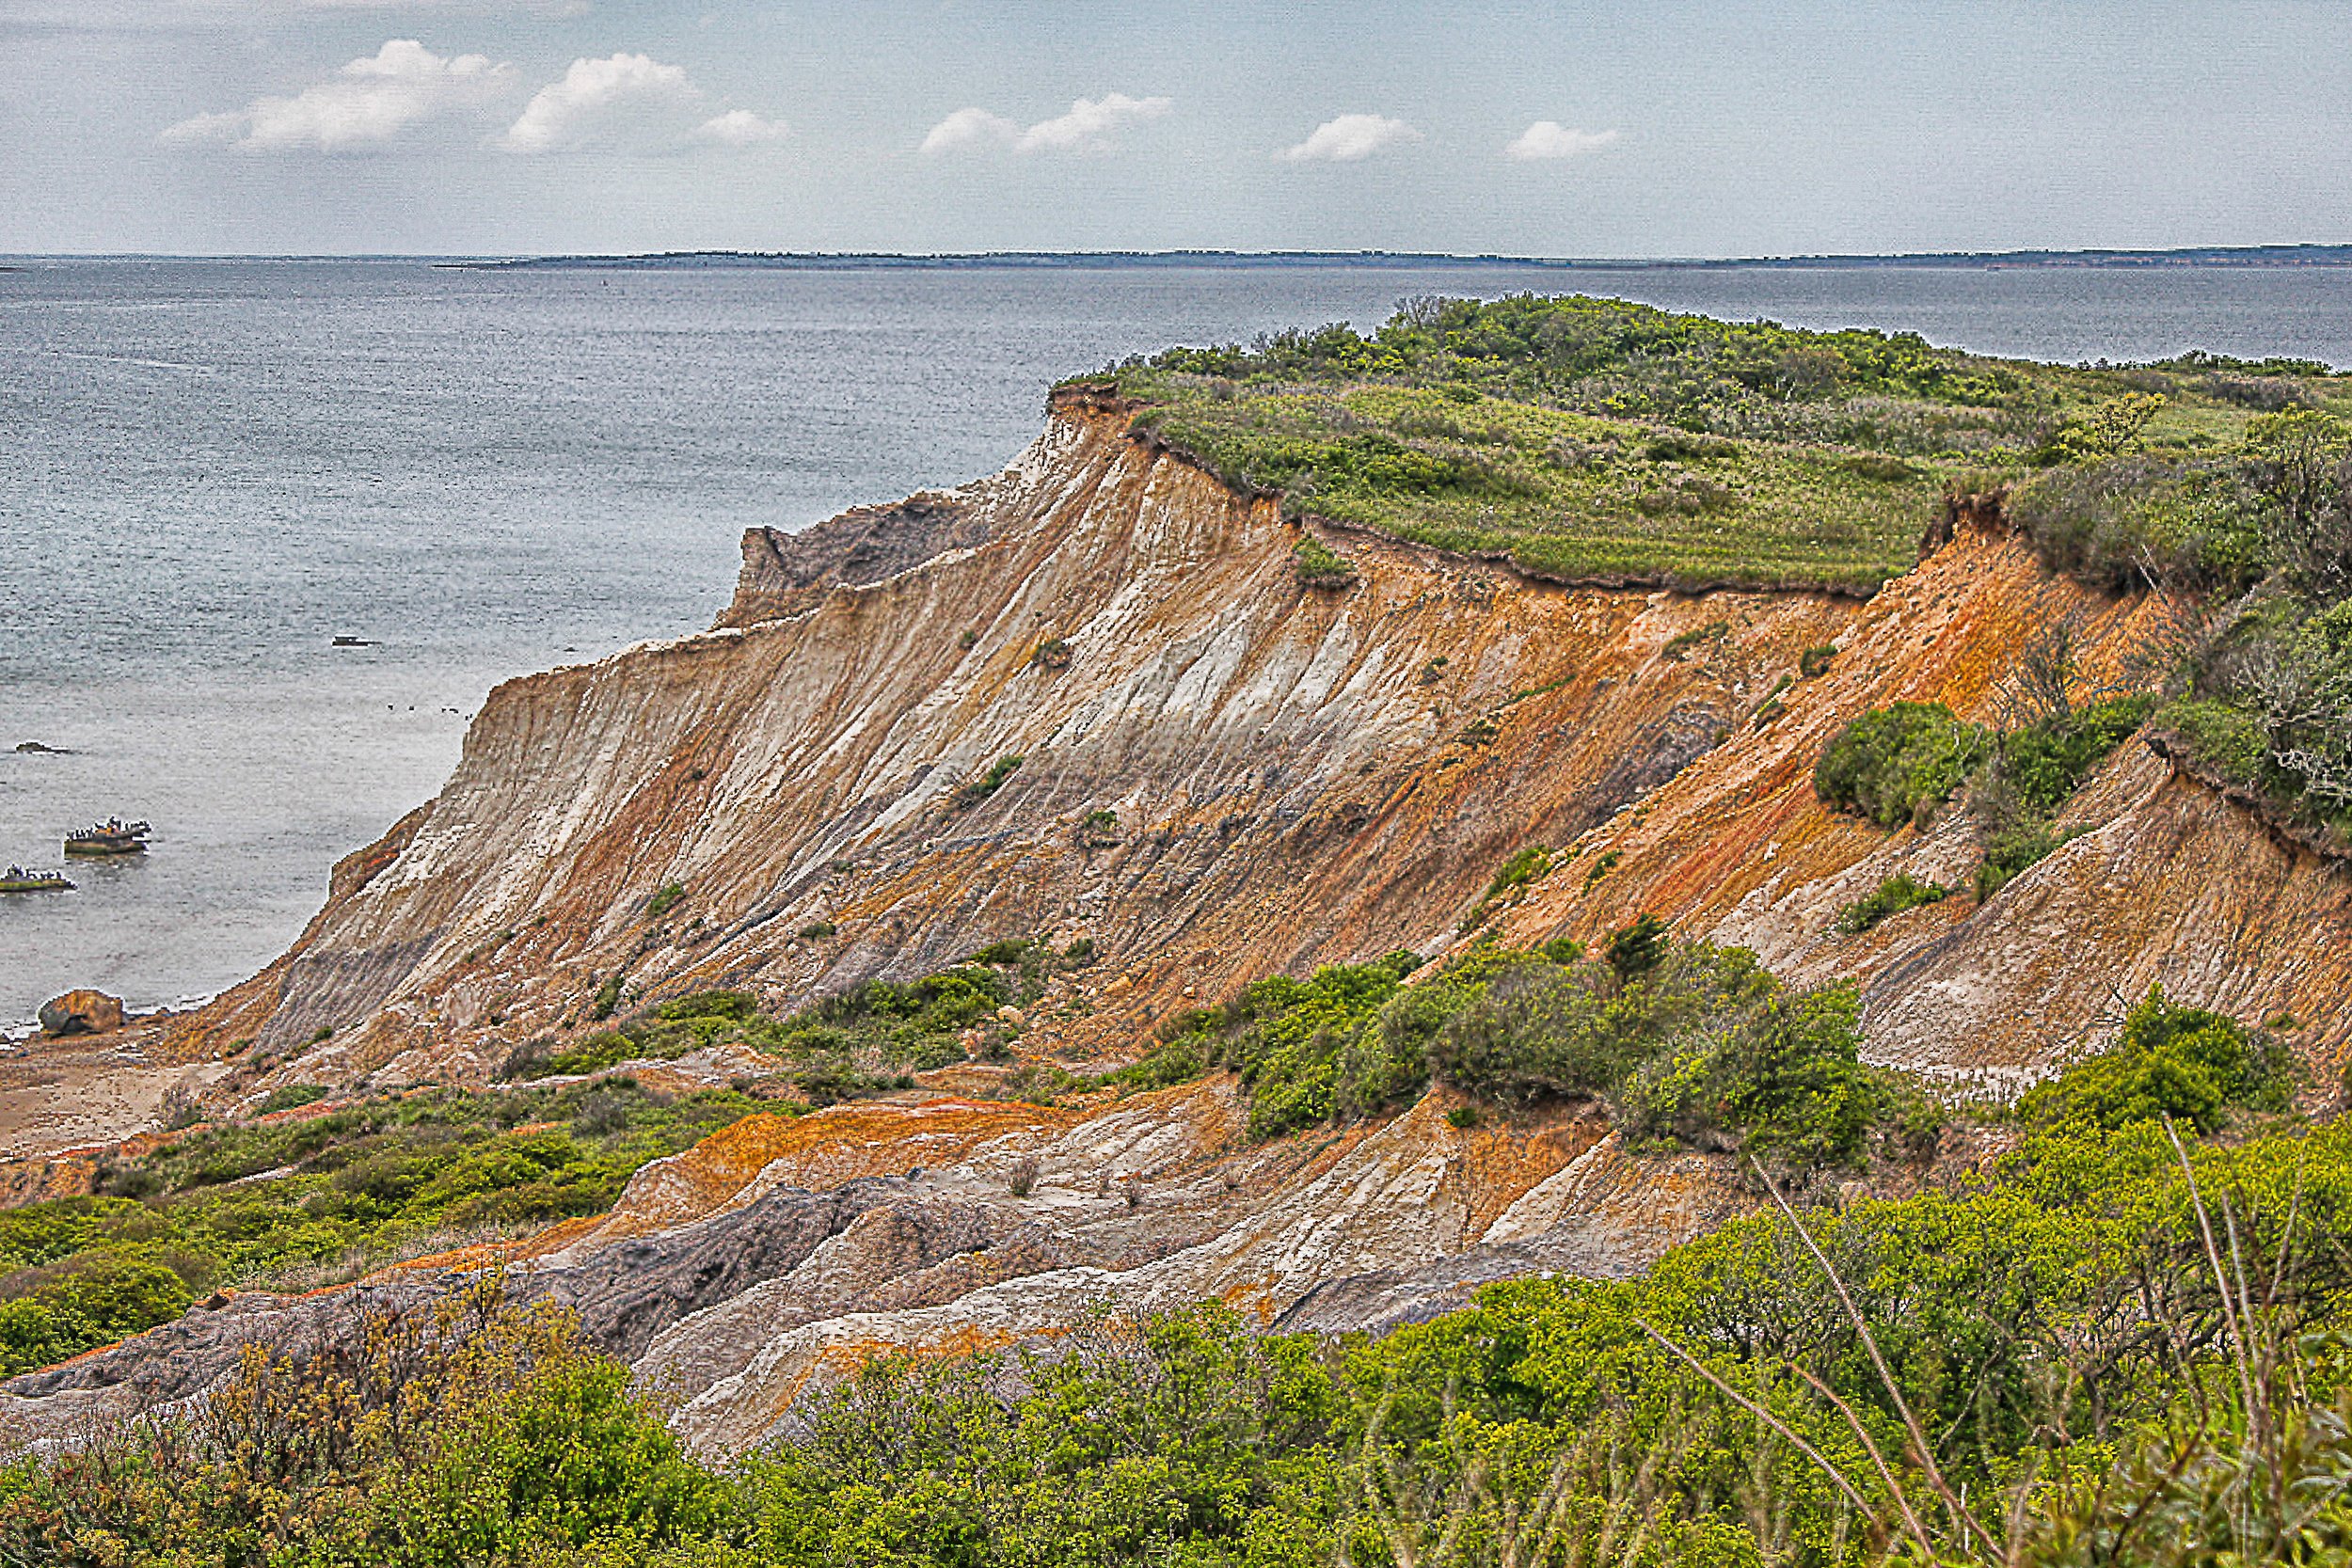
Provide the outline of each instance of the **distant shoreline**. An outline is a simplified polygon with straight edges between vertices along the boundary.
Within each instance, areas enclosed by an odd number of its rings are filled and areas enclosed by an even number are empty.
[[[1151,251],[1005,251],[946,253],[698,250],[636,253],[488,256],[368,253],[330,254],[0,253],[0,274],[58,263],[296,262],[359,264],[412,263],[465,271],[568,270],[635,271],[751,270],[804,271],[1026,271],[1381,269],[1432,271],[1509,268],[1567,274],[1631,274],[1657,272],[1938,270],[2148,270],[2168,268],[2286,270],[2352,268],[2352,243],[2131,249],[1955,251],[1734,257],[1588,258],[1432,252],[1184,249]]]
[[[2352,266],[2352,244],[2227,247],[1906,253],[1740,258],[1551,258],[1490,254],[1216,250],[954,253],[686,251],[623,255],[567,255],[439,261],[438,265],[466,270],[1100,270],[1191,268],[1264,270],[1335,267],[1420,270],[1518,267],[1551,271],[1616,273],[1667,270],[1862,270],[1878,268],[2131,270],[2167,267],[2303,268]]]

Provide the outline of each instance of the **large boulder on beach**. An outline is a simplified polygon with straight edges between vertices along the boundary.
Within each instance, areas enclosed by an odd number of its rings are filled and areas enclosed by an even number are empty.
[[[39,1024],[46,1037],[55,1037],[104,1033],[122,1027],[126,1017],[121,1000],[92,990],[75,990],[42,1004],[38,1012]]]

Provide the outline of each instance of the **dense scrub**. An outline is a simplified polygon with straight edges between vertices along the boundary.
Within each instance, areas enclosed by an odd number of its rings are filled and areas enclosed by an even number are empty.
[[[1979,898],[1990,898],[2010,879],[2058,847],[2051,819],[2120,744],[2147,721],[2157,705],[2149,694],[2109,697],[2078,707],[2072,704],[2071,655],[2062,649],[2044,657],[2042,701],[2020,704],[2040,716],[2000,731],[1958,721],[1945,705],[1901,702],[1860,715],[1835,736],[1815,768],[1816,793],[1826,802],[1889,829],[1926,822],[1963,788],[1983,852],[1974,881]],[[1856,935],[1895,912],[1945,896],[1947,890],[1899,875],[1840,913],[1837,928]]]
[[[2269,804],[2276,817],[2342,849],[2352,831],[2352,426],[2299,395],[2252,419],[2233,439],[2190,453],[2124,455],[2048,473],[2017,490],[2010,511],[2048,563],[2107,585],[2154,585],[2166,594],[2173,613],[2144,655],[2167,702],[2155,723],[2171,754]]]
[[[994,944],[941,972],[903,984],[874,979],[785,1017],[763,1016],[749,993],[724,990],[699,993],[659,1004],[623,1024],[564,1042],[545,1040],[518,1048],[500,1072],[507,1080],[591,1072],[635,1060],[673,1060],[694,1050],[723,1044],[775,1059],[774,1076],[804,1105],[829,1104],[912,1086],[911,1073],[974,1059],[1007,1060],[1019,1028],[999,1015],[1038,1001],[1051,977],[1092,963],[1092,949],[1083,942],[1058,953],[1037,942],[1013,940]]]
[[[1492,1107],[1575,1098],[1605,1101],[1633,1145],[1744,1150],[1804,1169],[1859,1161],[1873,1130],[1917,1118],[1920,1107],[1858,1060],[1857,998],[1849,987],[1789,993],[1745,950],[1671,941],[1653,919],[1619,931],[1602,961],[1589,958],[1571,942],[1531,952],[1483,942],[1433,976],[1406,986],[1421,960],[1406,953],[1366,966],[1326,966],[1305,981],[1278,976],[1253,984],[1226,1005],[1180,1017],[1151,1053],[1115,1077],[1141,1086],[1178,1082],[1219,1067],[1237,1071],[1250,1097],[1249,1134],[1263,1139],[1317,1123],[1351,1119],[1418,1098],[1435,1080]]]
[[[1142,427],[1243,487],[1279,494],[1289,511],[1371,526],[1448,548],[1506,551],[1524,566],[1570,578],[1616,577],[1683,583],[1804,584],[1867,589],[1905,569],[1947,481],[1963,472],[2082,468],[2151,451],[2191,466],[2265,408],[2344,402],[2336,378],[2312,365],[2242,366],[2203,356],[2131,368],[2053,367],[1938,350],[1913,334],[1797,331],[1767,322],[1725,322],[1606,299],[1522,295],[1493,301],[1414,299],[1369,339],[1343,325],[1272,335],[1252,345],[1175,350],[1111,371]],[[2115,524],[2089,521],[2048,529],[2055,551],[2105,561],[2127,546]],[[2190,495],[2164,536],[2176,556],[2226,560]],[[2096,498],[2061,503],[2054,486],[2045,512],[2089,515]]]
[[[110,1163],[100,1171],[99,1195],[33,1203],[0,1214],[0,1374],[42,1366],[179,1316],[193,1300],[221,1286],[312,1285],[352,1276],[388,1261],[537,1228],[561,1218],[604,1211],[640,1164],[685,1148],[756,1108],[757,1102],[722,1090],[675,1100],[652,1096],[626,1078],[564,1088],[478,1094],[434,1090],[370,1099],[301,1120],[197,1127],[153,1152]]]
[[[2352,1124],[2250,1126],[2233,1143],[2180,1147],[2152,1101],[2116,1116],[2046,1116],[1980,1184],[1804,1214],[1769,1210],[1677,1249],[1635,1280],[1530,1279],[1486,1288],[1474,1307],[1374,1339],[1262,1336],[1216,1304],[1142,1320],[1098,1319],[1043,1343],[963,1359],[883,1359],[804,1402],[777,1442],[725,1476],[694,1466],[627,1389],[624,1369],[581,1351],[562,1316],[501,1297],[495,1281],[430,1312],[358,1324],[329,1343],[254,1350],[233,1386],[200,1408],[148,1417],[68,1457],[23,1461],[0,1477],[0,1562],[73,1565],[643,1564],[672,1568],[1064,1568],[1142,1561],[1241,1568],[1713,1563],[1843,1568],[1899,1559],[2013,1568],[2100,1561],[2332,1560],[2352,1544],[2347,1342],[2340,1332],[2352,1264]],[[2116,1059],[2171,1051],[2219,1061],[2211,1035],[2237,1027],[2149,999]]]

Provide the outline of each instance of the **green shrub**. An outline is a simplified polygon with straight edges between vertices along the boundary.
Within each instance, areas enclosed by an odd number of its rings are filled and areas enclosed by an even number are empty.
[[[106,1162],[97,1176],[103,1196],[47,1200],[0,1212],[0,1375],[34,1369],[179,1317],[192,1298],[224,1283],[309,1289],[483,1231],[499,1234],[606,1208],[643,1163],[676,1151],[756,1108],[755,1101],[723,1091],[656,1100],[625,1077],[594,1085],[469,1093],[441,1090],[355,1101],[306,1119],[203,1127],[149,1152]]]
[[[2259,717],[2219,700],[2185,699],[2169,704],[2153,717],[2153,726],[2168,733],[2192,762],[2200,764],[2224,780],[2250,789],[2260,789],[2269,762],[2267,737]]]
[[[1838,651],[1835,645],[1824,643],[1806,648],[1800,657],[1800,675],[1805,679],[1815,679],[1827,673]]]
[[[1293,546],[1294,567],[1298,581],[1308,588],[1343,588],[1354,584],[1358,575],[1354,563],[1315,536],[1303,534]]]
[[[1458,928],[1467,931],[1485,922],[1501,901],[1518,889],[1534,883],[1548,875],[1552,865],[1551,851],[1542,845],[1529,845],[1521,847],[1505,860],[1485,892],[1458,924]]]
[[[994,794],[1022,765],[1025,759],[1021,754],[1007,754],[996,758],[980,779],[960,786],[956,793],[954,803],[960,807],[974,805]]]
[[[1775,993],[1733,1018],[1678,1035],[1628,1074],[1614,1099],[1621,1129],[1629,1145],[1662,1138],[1695,1147],[1736,1148],[1803,1169],[1856,1164],[1869,1133],[1890,1104],[1884,1085],[1859,1062],[1859,996],[1851,986],[1839,985],[1794,995]]]
[[[1604,956],[1611,969],[1624,981],[1635,980],[1656,969],[1667,955],[1666,927],[1653,914],[1643,913],[1626,927],[1613,933],[1607,943]]]
[[[688,895],[682,884],[674,881],[664,885],[648,898],[645,908],[645,915],[648,920],[658,920],[685,900]]]
[[[2259,543],[2232,477],[2223,465],[2177,456],[2135,456],[2052,469],[2015,490],[2010,502],[2010,516],[2047,567],[2115,592],[2139,588],[2155,581],[2224,589],[2241,587],[2255,572]]]
[[[1840,933],[1851,937],[1867,931],[1889,917],[1915,908],[1937,902],[1947,896],[1950,890],[1931,881],[1921,881],[1905,873],[1895,873],[1884,879],[1873,892],[1843,909],[1834,927]]]
[[[279,1086],[269,1093],[256,1109],[256,1115],[264,1115],[311,1104],[326,1097],[329,1091],[325,1085],[310,1084],[293,1084]]]
[[[1661,657],[1670,661],[1681,661],[1694,649],[1706,643],[1720,641],[1728,635],[1730,628],[1728,621],[1716,620],[1680,633],[1670,639],[1661,648]]]
[[[1057,672],[1070,667],[1074,657],[1073,648],[1066,640],[1057,637],[1044,640],[1033,651],[1031,662],[1039,668]]]
[[[611,1018],[617,1009],[623,994],[624,979],[622,973],[616,972],[602,982],[594,995],[588,1015],[592,1020],[601,1021]]]
[[[2019,874],[2055,852],[2063,841],[2039,820],[2027,820],[1996,831],[1986,844],[1983,858],[1974,876],[1974,890],[1979,902],[1990,900]]]
[[[675,1022],[704,1019],[716,1019],[740,1022],[754,1016],[757,1009],[756,1000],[751,993],[739,990],[719,990],[681,996],[660,1004],[655,1009],[656,1016],[663,1021]]]
[[[1871,709],[1850,723],[1831,742],[1815,768],[1815,790],[1823,800],[1889,829],[1923,819],[1952,794],[1988,753],[1991,739],[1982,728],[1958,721],[1946,705],[1899,702],[1884,709]]]
[[[2109,699],[1999,736],[1992,763],[2029,812],[2053,812],[2072,797],[2121,742],[2138,730],[2153,711],[2156,700],[2148,694]]]
[[[1398,953],[1370,965],[1325,965],[1305,981],[1279,975],[1254,982],[1223,1006],[1199,1010],[1174,1020],[1161,1041],[1138,1062],[1112,1076],[1119,1081],[1148,1087],[1177,1082],[1220,1067],[1238,1072],[1250,1094],[1249,1136],[1264,1139],[1337,1117],[1360,1115],[1418,1094],[1427,1080],[1419,1034],[1408,1026],[1381,1030],[1384,1009],[1421,961],[1415,954]]]
[[[2055,1080],[2030,1090],[2020,1101],[2021,1115],[2034,1123],[2086,1122],[2109,1131],[2168,1116],[2210,1134],[2233,1109],[2279,1114],[2292,1108],[2301,1067],[2290,1045],[2265,1031],[2250,1030],[2221,1014],[2171,1006],[2153,985],[2128,1016],[2115,1046],[2071,1066]]]
[[[801,927],[796,934],[801,941],[818,942],[828,940],[838,934],[838,926],[830,921],[817,921]]]
[[[78,1568],[106,1564],[500,1563],[634,1560],[690,1542],[714,1544],[739,1517],[732,1487],[691,1463],[654,1416],[630,1401],[626,1367],[584,1350],[570,1321],[551,1307],[515,1308],[488,1286],[403,1316],[354,1317],[327,1342],[296,1350],[254,1346],[226,1387],[188,1408],[168,1409],[118,1430],[97,1433],[69,1459],[12,1471],[0,1493],[0,1560]]]

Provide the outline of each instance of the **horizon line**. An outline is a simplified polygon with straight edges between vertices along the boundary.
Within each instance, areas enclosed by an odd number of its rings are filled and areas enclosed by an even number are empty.
[[[1516,267],[1567,271],[1895,266],[1994,267],[2312,266],[2352,266],[2352,243],[2300,242],[2235,245],[2029,247],[1986,250],[1790,253],[1786,255],[1563,257],[1483,252],[1185,247],[1152,249],[923,251],[856,250],[800,251],[711,247],[627,252],[217,252],[121,251],[0,252],[0,262],[136,261],[419,262],[464,268],[726,266],[805,267],[1002,268],[1104,265],[1344,265]]]

